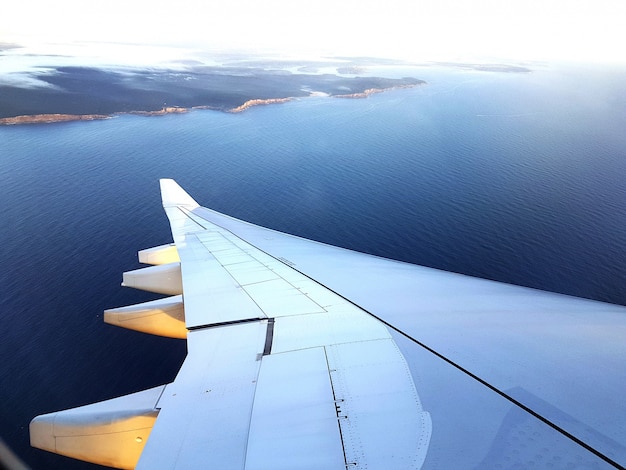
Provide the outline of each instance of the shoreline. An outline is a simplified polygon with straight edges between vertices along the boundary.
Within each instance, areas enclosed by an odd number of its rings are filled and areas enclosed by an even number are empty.
[[[278,104],[287,102],[292,101],[295,97],[288,97],[284,98],[257,99],[248,100],[241,105],[237,107],[228,110],[227,112],[232,113],[239,113],[244,111],[252,107],[256,106],[274,104]]]
[[[59,113],[37,114],[0,118],[0,126],[24,125],[33,124],[48,124],[66,122],[104,120],[123,115],[156,116],[162,116],[172,114],[183,114],[195,110],[216,110],[231,113],[241,113],[252,107],[265,105],[280,104],[292,101],[297,97],[282,97],[284,98],[251,99],[238,106],[228,109],[223,109],[212,106],[202,105],[189,107],[167,106],[158,110],[148,111],[138,110],[117,112],[109,114],[65,114]],[[393,86],[385,88],[370,88],[361,92],[346,94],[325,94],[325,96],[336,98],[361,99],[369,97],[370,95],[396,89],[414,88],[424,83]],[[308,96],[317,96],[315,91]]]
[[[112,118],[114,115],[90,114],[85,115],[67,114],[62,114],[54,113],[52,114],[46,114],[24,115],[4,118],[0,118],[0,125],[8,126],[13,125],[38,124],[47,124],[63,122],[84,121],[103,120]]]
[[[362,92],[347,94],[330,95],[331,97],[338,98],[358,99],[362,98],[366,98],[374,94],[381,93],[397,89],[402,89],[413,88],[425,84],[424,82],[419,84],[400,85],[383,88],[371,88],[367,89]]]
[[[64,122],[85,121],[101,120],[110,119],[122,115],[159,116],[170,114],[183,114],[197,108],[165,107],[160,110],[152,111],[132,111],[107,114],[87,114],[83,115],[71,114],[38,114],[17,116],[15,117],[0,118],[0,126],[36,124],[47,124]]]

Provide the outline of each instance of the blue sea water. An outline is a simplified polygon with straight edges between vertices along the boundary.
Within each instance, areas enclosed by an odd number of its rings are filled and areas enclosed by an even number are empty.
[[[158,178],[173,177],[203,205],[261,225],[369,253],[457,272],[626,305],[626,70],[606,67],[537,66],[531,74],[477,72],[429,66],[410,72],[429,81],[426,86],[374,95],[362,100],[313,97],[273,106],[257,107],[240,114],[201,111],[161,117],[124,116],[104,121],[0,128],[0,245],[2,252],[0,313],[3,335],[0,345],[0,434],[33,468],[94,468],[28,447],[28,423],[34,415],[109,398],[171,381],[185,355],[184,341],[154,338],[102,324],[101,310],[151,299],[147,294],[119,288],[122,272],[137,267],[136,250],[171,241],[169,227],[160,205]]]

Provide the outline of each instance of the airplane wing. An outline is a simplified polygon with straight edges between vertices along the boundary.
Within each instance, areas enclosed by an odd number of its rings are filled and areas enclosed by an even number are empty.
[[[626,308],[474,278],[362,254],[270,230],[203,208],[172,180],[160,180],[163,204],[171,225],[174,244],[140,251],[140,261],[153,266],[125,273],[123,285],[165,294],[165,299],[105,311],[105,322],[149,333],[187,339],[188,355],[173,383],[92,405],[36,417],[31,423],[31,443],[34,447],[117,468],[356,469],[482,468],[623,468],[626,463],[626,403],[622,397],[626,382]]]

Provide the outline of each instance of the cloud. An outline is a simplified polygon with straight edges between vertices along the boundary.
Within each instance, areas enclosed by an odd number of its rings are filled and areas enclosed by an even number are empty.
[[[10,3],[0,19],[0,29],[5,35],[42,42],[58,42],[81,41],[190,46],[206,49],[272,49],[286,52],[384,55],[394,57],[451,59],[457,57],[495,56],[517,58],[543,58],[619,60],[624,56],[617,48],[626,42],[626,3],[621,0],[513,0],[504,2],[497,0],[388,0],[384,2],[367,0],[296,2],[289,0],[233,0],[226,2],[208,2],[201,0],[184,0],[178,1],[112,0],[104,2],[24,0]]]

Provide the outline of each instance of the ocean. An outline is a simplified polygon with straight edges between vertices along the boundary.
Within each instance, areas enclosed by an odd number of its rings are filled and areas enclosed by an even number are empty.
[[[0,311],[4,337],[0,343],[0,435],[33,469],[97,468],[33,449],[28,446],[28,423],[35,415],[106,399],[172,381],[185,356],[185,342],[152,337],[102,324],[102,310],[157,298],[120,287],[122,271],[138,268],[135,251],[172,241],[167,220],[160,205],[158,178],[175,178],[200,204],[263,226],[376,255],[490,279],[626,305],[626,68],[613,67],[535,64],[532,73],[483,72],[440,66],[422,67],[405,71],[428,82],[427,86],[389,91],[361,99],[309,97],[283,104],[255,107],[236,115],[207,110],[159,117],[121,116],[109,120],[0,128],[0,245],[2,252]]]

